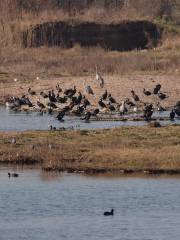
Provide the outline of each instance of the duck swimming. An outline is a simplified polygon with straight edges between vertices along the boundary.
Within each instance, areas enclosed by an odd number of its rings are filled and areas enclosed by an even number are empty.
[[[15,173],[9,173],[8,171],[8,175],[9,179],[11,177],[19,177],[19,174]]]
[[[108,211],[104,212],[104,216],[113,216],[114,214],[114,209],[110,209],[112,210],[109,212]]]

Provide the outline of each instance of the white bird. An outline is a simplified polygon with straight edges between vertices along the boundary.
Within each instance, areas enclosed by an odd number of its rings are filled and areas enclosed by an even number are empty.
[[[98,74],[97,68],[96,66],[96,80],[99,84],[101,88],[103,88],[105,83],[104,84],[104,80],[100,74],[99,72]]]
[[[12,144],[16,144],[16,138],[14,137],[12,137],[11,142]]]
[[[14,82],[17,82],[19,80],[16,78],[14,78]]]
[[[121,114],[123,114],[128,111],[126,106],[125,105],[125,101],[122,101],[119,109]]]
[[[10,106],[10,102],[7,101],[5,104],[8,109]]]
[[[37,76],[36,79],[37,80],[41,79]]]
[[[136,113],[137,113],[138,109],[136,106],[133,108],[133,112]]]
[[[48,148],[51,150],[53,147],[53,145],[52,144],[48,144]]]

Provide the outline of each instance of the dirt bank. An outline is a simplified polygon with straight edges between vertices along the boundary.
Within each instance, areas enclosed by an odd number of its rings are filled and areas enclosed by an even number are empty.
[[[23,45],[26,47],[35,47],[48,46],[50,47],[59,46],[67,48],[71,48],[75,45],[78,44],[83,47],[101,46],[102,47],[110,50],[127,51],[135,49],[143,49],[155,47],[158,43],[161,37],[161,32],[155,24],[148,21],[127,21],[117,24],[102,24],[89,22],[79,23],[55,22],[48,22],[34,26],[29,29],[23,33]]]

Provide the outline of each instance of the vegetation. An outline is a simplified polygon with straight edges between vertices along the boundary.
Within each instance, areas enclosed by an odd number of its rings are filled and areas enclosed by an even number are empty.
[[[0,7],[1,11],[0,18],[0,48],[8,46],[9,47],[13,45],[20,46],[20,39],[22,35],[18,34],[28,26],[35,24],[57,20],[57,21],[64,20],[68,20],[75,21],[73,20],[100,22],[118,22],[127,19],[135,20],[138,19],[150,19],[148,20],[165,19],[168,21],[172,21],[177,25],[180,21],[180,5],[178,0],[135,0],[95,0],[79,0],[77,1],[71,0],[10,0],[4,1],[0,0]]]
[[[37,76],[43,79],[51,76],[55,77],[68,76],[88,76],[93,74],[96,66],[104,74],[115,75],[119,82],[119,75],[139,73],[148,74],[159,73],[173,73],[179,77],[180,59],[180,37],[179,33],[180,15],[180,4],[178,0],[81,0],[0,0],[0,89],[1,95],[5,95],[10,86],[17,83],[12,82],[12,78],[18,78],[17,84],[28,83],[34,84]],[[125,169],[137,170],[152,169],[166,169],[175,170],[180,169],[180,126],[172,126],[157,129],[148,127],[137,128],[133,127],[124,127],[120,129],[89,131],[45,131],[14,133],[0,133],[0,163],[40,163],[44,169],[55,170],[93,171],[98,170],[111,171]],[[128,52],[112,52],[97,47],[82,48],[77,45],[71,49],[51,48],[23,48],[21,44],[22,31],[33,25],[53,21],[90,21],[102,23],[118,22],[129,19],[134,20],[145,19],[157,23],[161,28],[165,29],[161,46],[155,49],[140,51],[136,50]],[[16,137],[17,143],[12,145],[11,141],[12,135]],[[25,93],[28,88],[23,85]]]
[[[98,66],[98,69],[104,74],[109,74],[113,75],[122,74],[132,74],[136,72],[147,74],[155,72],[158,73],[177,73],[180,65],[180,37],[174,37],[172,42],[172,38],[168,38],[164,40],[163,45],[156,49],[139,51],[135,50],[130,52],[121,52],[105,50],[99,47],[82,48],[78,45],[71,49],[53,48],[49,48],[45,47],[36,49],[21,49],[17,48],[9,49],[1,49],[0,62],[1,62],[0,69],[0,81],[10,81],[15,77],[23,80],[28,80],[35,79],[36,75],[42,78],[68,76],[83,76],[94,75],[95,67]]]
[[[13,133],[13,135],[16,139],[16,144],[11,144],[12,133],[1,133],[0,144],[1,144],[0,155],[0,163],[41,163],[43,169],[50,170],[65,170],[90,172],[107,171],[119,171],[123,169],[129,170],[142,171],[146,169],[176,170],[180,170],[180,126],[169,126],[167,127],[158,128],[144,127],[125,127],[109,130],[87,131],[83,130],[79,131],[65,131],[61,130],[51,131],[41,131],[31,132]]]
[[[106,74],[132,73],[136,71],[144,72],[155,71],[170,71],[174,72],[179,66],[179,57],[180,53],[179,48],[180,42],[179,35],[180,9],[179,1],[175,0],[112,0],[80,0],[76,1],[72,0],[10,0],[4,1],[0,0],[0,72],[7,75],[0,75],[0,80],[4,81],[12,75],[21,78],[22,74],[31,79],[33,75],[59,76],[64,75],[86,75],[91,73],[95,63]],[[126,19],[148,19],[156,22],[162,27],[166,29],[166,35],[162,41],[163,45],[160,49],[147,51],[134,51],[125,53],[111,52],[97,47],[94,52],[94,48],[89,48],[83,49],[76,45],[73,49],[68,50],[52,48],[30,49],[24,49],[21,45],[21,32],[29,26],[44,22],[58,20],[106,22],[118,22]],[[172,34],[169,37],[168,33],[174,33],[172,41]]]

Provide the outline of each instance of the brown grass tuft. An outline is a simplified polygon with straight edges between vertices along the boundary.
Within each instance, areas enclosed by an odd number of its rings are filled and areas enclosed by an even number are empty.
[[[180,169],[180,135],[179,126],[163,127],[158,129],[154,129],[146,127],[127,127],[109,130],[87,131],[85,135],[80,131],[73,131],[35,132],[14,133],[13,135],[17,137],[17,145],[11,145],[10,141],[12,134],[5,134],[1,133],[1,139],[0,162],[20,162],[20,158],[25,160],[21,162],[26,162],[26,160],[32,159],[40,162],[45,169],[63,170],[72,169],[76,170],[97,169],[113,170],[128,169],[140,170],[147,169]],[[35,147],[32,151],[32,143]],[[49,144],[51,144],[51,148],[48,148]]]

